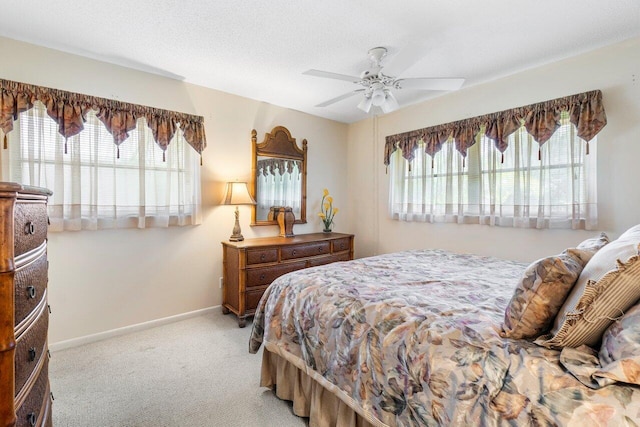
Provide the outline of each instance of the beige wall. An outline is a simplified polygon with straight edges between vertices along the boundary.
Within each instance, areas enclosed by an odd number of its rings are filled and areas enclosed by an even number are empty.
[[[378,118],[377,128],[372,119],[349,126],[349,171],[350,196],[355,202],[351,211],[357,242],[357,257],[415,248],[442,248],[460,252],[470,252],[528,261],[557,252],[595,234],[594,232],[563,230],[514,229],[476,225],[410,223],[391,220],[387,214],[388,180],[382,161],[385,136],[428,126],[444,123],[595,89],[601,89],[609,123],[598,136],[598,188],[599,228],[615,238],[630,226],[640,223],[640,196],[638,172],[640,168],[640,38],[623,43],[455,92]]]
[[[217,305],[222,301],[218,282],[222,269],[220,241],[227,239],[233,226],[233,207],[217,206],[226,180],[250,178],[250,131],[257,128],[259,139],[276,124],[286,126],[298,140],[305,138],[309,141],[308,196],[308,224],[295,226],[296,233],[322,230],[317,216],[322,188],[329,187],[340,209],[336,230],[356,233],[356,257],[414,248],[444,248],[459,252],[471,252],[527,261],[558,251],[595,233],[565,230],[527,230],[471,225],[408,223],[389,220],[387,213],[388,179],[381,160],[386,135],[483,114],[594,89],[602,89],[609,123],[599,136],[598,156],[600,228],[615,237],[632,224],[640,223],[640,195],[637,175],[640,153],[640,39],[635,40],[469,88],[383,116],[347,126],[302,113],[157,76],[3,38],[0,45],[6,59],[0,67],[0,77],[205,116],[208,147],[204,152],[202,174],[204,213],[201,226],[163,229],[67,232],[50,234],[50,300],[52,307],[50,342],[54,343]],[[249,227],[250,208],[240,207],[243,236],[276,235],[276,227]]]
[[[249,180],[251,165],[250,131],[255,127],[260,139],[276,125],[286,126],[297,140],[308,139],[308,224],[294,226],[295,233],[321,231],[321,224],[315,213],[318,209],[323,187],[330,188],[345,221],[338,221],[336,231],[350,231],[345,219],[349,216],[346,183],[347,125],[287,109],[166,78],[7,39],[0,37],[0,50],[5,55],[0,70],[0,78],[24,82],[195,114],[204,116],[208,145],[203,157],[202,178],[204,212],[202,226],[163,229],[83,231],[50,234],[49,259],[50,303],[53,311],[50,328],[50,344],[221,304],[219,278],[222,274],[221,241],[228,239],[233,227],[233,206],[218,206],[226,180]],[[242,205],[240,216],[244,238],[277,234],[277,227],[250,227],[250,208]]]

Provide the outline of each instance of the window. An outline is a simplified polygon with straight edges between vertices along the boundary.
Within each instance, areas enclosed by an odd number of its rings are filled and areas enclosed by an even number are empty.
[[[144,118],[138,119],[137,126],[120,146],[116,146],[111,135],[92,110],[88,112],[83,132],[66,139],[57,132],[58,124],[49,118],[43,104],[37,101],[34,107],[21,113],[8,137],[7,149],[2,150],[2,179],[51,189],[54,193],[48,204],[52,231],[132,227],[143,227],[196,224],[200,222],[200,172],[198,153],[186,143],[180,129],[167,148],[164,162],[162,150],[155,142]]]
[[[523,126],[509,136],[508,145],[503,154],[496,149],[492,140],[484,136],[484,128],[477,134],[474,145],[468,148],[466,160],[457,152],[451,137],[432,158],[424,152],[424,143],[420,142],[413,161],[407,163],[399,149],[392,153],[390,166],[390,213],[393,219],[413,221],[474,223],[504,226],[542,228],[594,228],[597,220],[596,199],[596,140],[592,138],[590,154],[586,155],[585,142],[578,137],[567,112],[562,112],[560,126],[546,143],[540,147]]]

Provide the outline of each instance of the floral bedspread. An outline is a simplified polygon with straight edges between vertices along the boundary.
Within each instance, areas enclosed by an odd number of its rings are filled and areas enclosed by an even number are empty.
[[[638,426],[640,417],[640,388],[619,383],[596,390],[588,388],[566,371],[559,362],[559,352],[543,348],[527,341],[504,339],[498,334],[505,308],[526,265],[522,263],[472,255],[460,255],[438,250],[416,250],[372,257],[296,271],[274,281],[261,300],[255,316],[249,351],[256,353],[263,341],[273,344],[305,364],[354,399],[360,410],[391,426],[554,426]]]

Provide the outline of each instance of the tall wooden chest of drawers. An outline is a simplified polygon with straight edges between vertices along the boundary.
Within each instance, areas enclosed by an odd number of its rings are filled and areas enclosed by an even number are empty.
[[[238,242],[222,241],[223,253],[223,278],[224,284],[222,309],[225,314],[231,311],[237,315],[240,328],[245,326],[247,317],[253,315],[260,299],[268,286],[276,278],[286,273],[309,267],[340,261],[352,260],[354,252],[354,236],[350,234],[324,233],[301,234],[291,237],[273,237],[250,239]]]
[[[0,183],[0,396],[0,426],[52,426],[51,397],[49,388],[47,339],[48,321],[47,286],[48,280],[47,241],[48,216],[47,211],[47,199],[52,194],[49,190],[10,183]]]

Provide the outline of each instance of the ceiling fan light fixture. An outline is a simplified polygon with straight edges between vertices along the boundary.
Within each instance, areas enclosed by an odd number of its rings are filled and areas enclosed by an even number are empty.
[[[365,96],[362,100],[357,106],[357,108],[358,108],[366,113],[368,113],[371,108],[372,102],[372,97],[370,96]]]
[[[385,90],[385,92],[386,96],[385,101],[381,106],[382,111],[386,114],[399,108],[399,104],[394,96],[389,90]]]
[[[380,89],[375,89],[372,94],[371,96],[372,104],[375,106],[381,106],[385,103],[386,97],[384,90]]]

